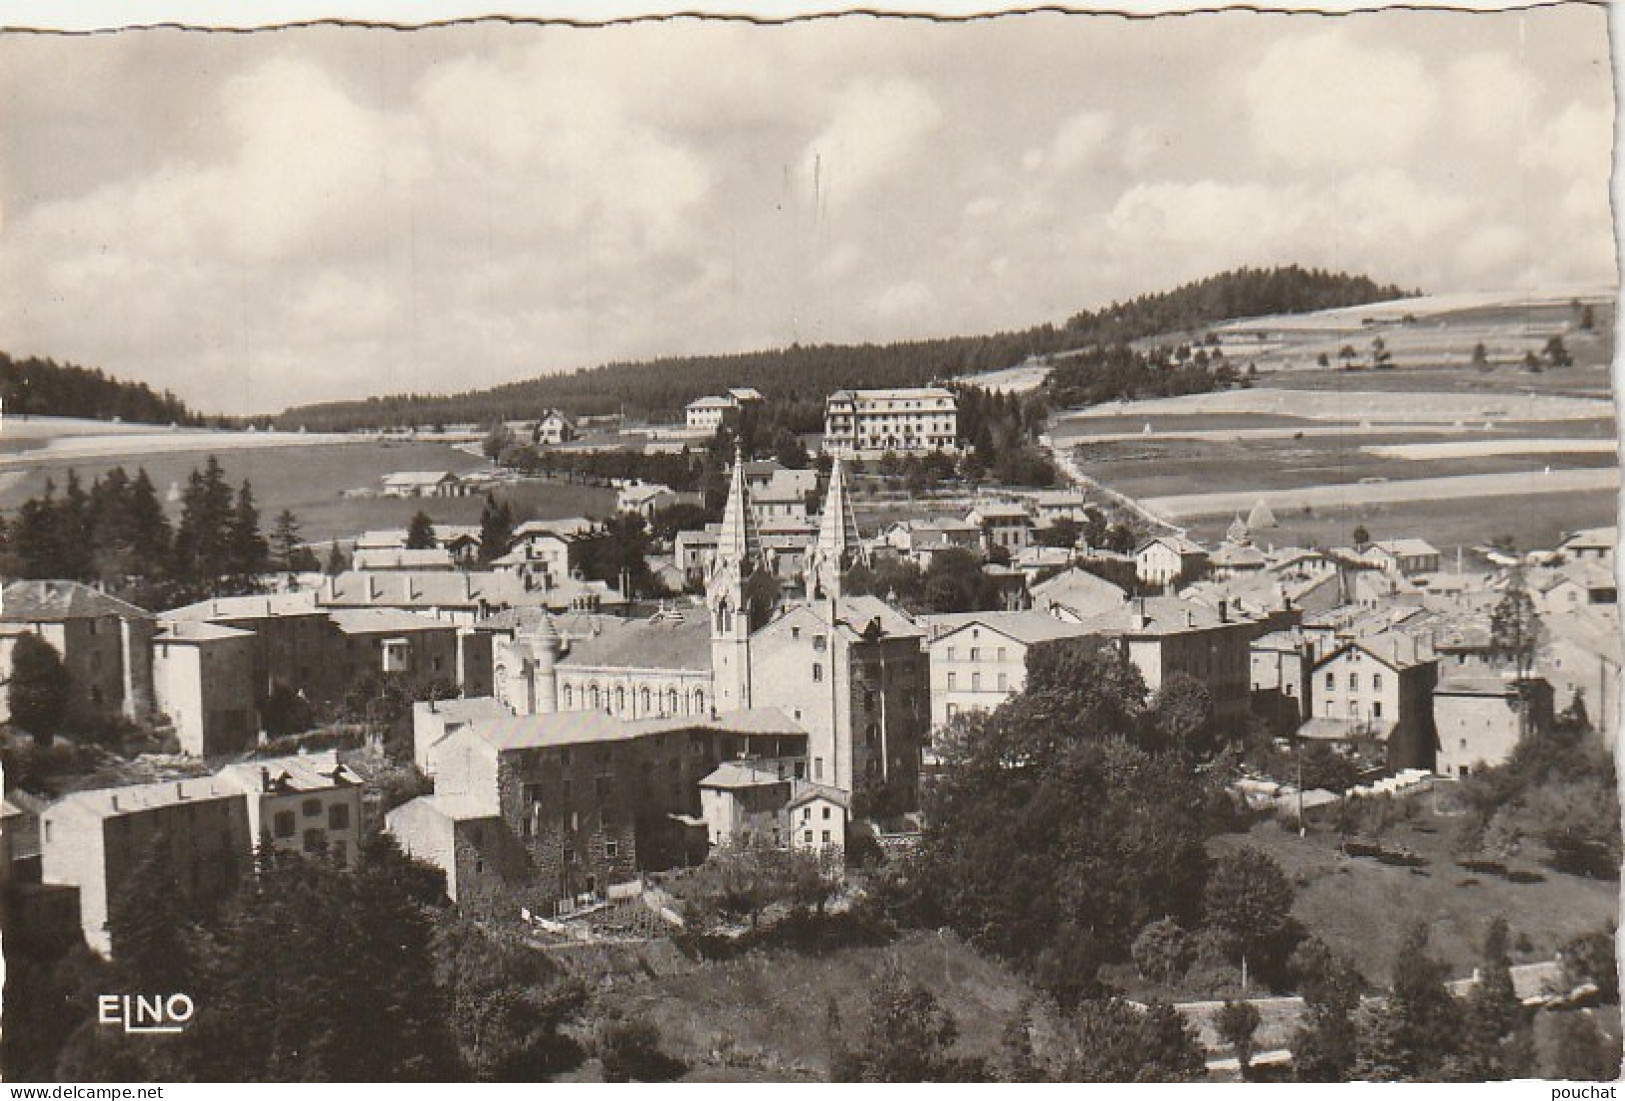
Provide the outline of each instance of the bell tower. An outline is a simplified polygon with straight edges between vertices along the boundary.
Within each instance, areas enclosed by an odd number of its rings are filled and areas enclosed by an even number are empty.
[[[717,712],[750,708],[750,660],[751,610],[747,584],[762,563],[761,543],[749,499],[742,451],[736,451],[717,548],[706,582],[706,601],[710,617],[714,706]]]
[[[838,457],[833,460],[830,480],[824,500],[818,537],[808,556],[804,572],[806,594],[809,601],[824,599],[838,600],[842,595],[842,574],[857,558],[861,552],[860,538],[845,482],[843,462]]]

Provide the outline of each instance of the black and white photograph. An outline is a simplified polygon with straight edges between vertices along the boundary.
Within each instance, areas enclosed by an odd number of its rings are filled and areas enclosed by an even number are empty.
[[[148,1101],[191,1083],[1275,1083],[1536,1081],[1537,1096],[1612,1097],[1623,1054],[1616,943],[1623,845],[1615,756],[1624,688],[1616,561],[1621,469],[1612,379],[1620,272],[1612,206],[1617,8],[1577,1],[1496,10],[855,12],[604,12],[567,0],[446,20],[394,3],[401,21],[309,16],[209,26],[162,14],[71,24],[29,0],[0,0],[0,1081],[144,1089],[44,1096]]]

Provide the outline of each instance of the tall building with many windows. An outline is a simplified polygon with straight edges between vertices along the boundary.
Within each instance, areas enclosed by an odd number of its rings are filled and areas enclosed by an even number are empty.
[[[873,390],[842,390],[831,393],[826,400],[826,420],[823,450],[834,455],[879,456],[888,451],[901,454],[956,450],[958,439],[957,398],[951,390],[938,387]]]

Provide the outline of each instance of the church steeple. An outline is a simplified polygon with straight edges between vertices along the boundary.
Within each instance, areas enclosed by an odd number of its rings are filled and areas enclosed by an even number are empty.
[[[743,451],[737,448],[715,556],[707,577],[706,598],[711,620],[713,691],[716,711],[726,711],[750,707],[750,608],[747,583],[762,563],[762,549],[745,479]]]
[[[826,492],[817,540],[808,557],[805,579],[808,597],[840,598],[841,594],[841,576],[860,552],[860,539],[844,476],[844,467],[840,458],[834,458],[830,481]]]

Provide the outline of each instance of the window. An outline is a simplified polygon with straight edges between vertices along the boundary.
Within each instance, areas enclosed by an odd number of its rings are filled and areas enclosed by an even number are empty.
[[[626,704],[626,695],[625,688],[621,686],[617,686],[615,690],[615,709],[617,713],[624,712]]]
[[[824,763],[821,757],[814,758],[814,781],[822,781],[824,777]]]
[[[307,854],[320,855],[326,851],[326,841],[325,832],[319,829],[306,829],[303,835],[303,849]]]
[[[799,640],[801,636],[801,630],[799,625],[793,625],[791,629],[792,639],[795,640]]]
[[[980,647],[972,647],[970,650],[970,660],[974,662],[980,660]]]
[[[333,803],[328,808],[328,828],[335,830],[342,830],[349,828],[349,805],[342,803]]]
[[[1348,677],[1348,687],[1351,692],[1358,690],[1358,673],[1350,673]]]
[[[956,689],[956,674],[953,672],[947,672],[947,688],[951,691]]]
[[[292,811],[280,811],[274,815],[274,833],[277,838],[289,838],[295,835],[295,816]]]
[[[819,663],[814,663],[812,667],[812,679],[814,683],[821,683],[823,679],[823,666]]]
[[[302,806],[302,814],[306,817],[315,817],[320,815],[322,810],[322,803],[320,799],[308,799],[303,801]]]
[[[1378,691],[1382,691],[1382,674],[1380,673],[1373,674],[1372,683],[1373,690]]]
[[[564,706],[566,710],[572,709],[574,704],[574,694],[573,687],[569,684],[565,684],[563,694]]]
[[[958,710],[957,705],[951,703],[946,706],[946,716],[949,720],[955,718]]]
[[[973,691],[979,691],[981,687],[981,672],[972,672],[972,684],[971,686]]]
[[[1006,660],[1007,655],[1007,651],[1005,647],[999,647],[997,650],[997,660],[1002,662]]]
[[[1008,676],[1005,672],[1000,672],[997,677],[998,687],[999,691],[1003,692],[1008,690]]]
[[[831,832],[825,829],[822,833],[822,842],[828,844],[831,840]]]
[[[946,648],[946,660],[951,661],[955,660],[955,648],[951,646]]]
[[[1331,672],[1327,672],[1325,679],[1325,687],[1327,691],[1335,691],[1335,674]]]
[[[804,807],[803,810],[803,817],[802,815],[804,821],[810,819],[811,815],[811,807]]]
[[[826,636],[821,634],[814,636],[813,645],[815,652],[823,652],[826,648]]]
[[[1374,701],[1372,707],[1372,713],[1374,718],[1381,718],[1383,713],[1382,706],[1382,702],[1380,701]]]
[[[651,709],[651,690],[646,686],[641,689],[640,702],[641,700],[641,710],[646,716]]]
[[[606,840],[604,848],[605,858],[612,860],[618,858],[618,842],[614,840]]]
[[[829,820],[831,816],[831,812],[830,808],[826,806],[827,807],[822,808],[822,816],[824,820]]]

